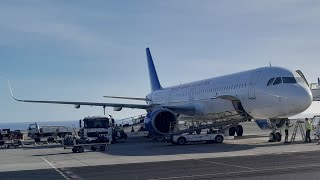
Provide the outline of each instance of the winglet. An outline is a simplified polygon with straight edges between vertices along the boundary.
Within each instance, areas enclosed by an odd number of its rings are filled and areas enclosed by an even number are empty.
[[[11,96],[14,100],[19,101],[21,100],[16,99],[13,94],[12,88],[11,87],[9,79],[8,82],[9,88],[11,95]]]
[[[152,92],[156,90],[162,89],[161,85],[160,84],[156,70],[154,64],[150,51],[150,49],[148,48],[146,48],[146,53],[148,66],[149,72],[150,83]]]
[[[320,84],[320,78],[318,78],[318,84]]]

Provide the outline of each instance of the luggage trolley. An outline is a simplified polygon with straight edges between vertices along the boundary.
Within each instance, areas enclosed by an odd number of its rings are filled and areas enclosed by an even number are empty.
[[[106,149],[107,144],[110,144],[108,143],[95,143],[97,142],[91,143],[77,143],[76,139],[71,137],[70,138],[72,139],[68,139],[72,141],[67,141],[67,144],[65,140],[62,141],[62,142],[64,149],[71,148],[73,153],[83,153],[85,147],[91,147],[89,148],[93,151],[96,151],[98,149],[101,151],[105,151]]]

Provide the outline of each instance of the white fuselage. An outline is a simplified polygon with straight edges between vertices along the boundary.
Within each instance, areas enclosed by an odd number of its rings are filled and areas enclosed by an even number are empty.
[[[265,67],[256,69],[232,74],[180,85],[155,91],[149,94],[146,98],[150,99],[149,104],[172,105],[183,105],[196,107],[197,111],[196,115],[197,119],[208,120],[219,113],[227,112],[236,113],[235,102],[240,102],[245,112],[253,118],[270,118],[286,118],[300,113],[304,111],[311,105],[312,99],[311,91],[306,83],[298,73],[279,67]],[[281,81],[279,84],[273,83],[267,85],[270,79],[279,77]]]

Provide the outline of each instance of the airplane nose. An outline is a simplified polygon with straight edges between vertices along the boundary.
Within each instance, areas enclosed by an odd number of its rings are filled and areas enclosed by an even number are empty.
[[[294,95],[292,98],[293,101],[292,102],[293,107],[296,107],[298,111],[302,112],[306,110],[311,104],[313,99],[311,91],[308,87],[299,86],[297,87],[296,87]]]

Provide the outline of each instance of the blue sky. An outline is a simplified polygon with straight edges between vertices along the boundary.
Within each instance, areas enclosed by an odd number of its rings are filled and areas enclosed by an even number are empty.
[[[92,107],[83,107],[76,109],[67,105],[28,104],[15,102],[10,98],[6,80],[10,78],[16,97],[30,99],[111,102],[128,102],[105,99],[101,97],[105,95],[144,97],[150,91],[145,52],[145,47],[150,47],[154,58],[160,80],[163,86],[168,86],[245,70],[268,65],[269,60],[273,65],[296,69],[301,69],[310,82],[315,81],[320,75],[319,66],[320,50],[320,1],[281,0],[276,2],[272,1],[247,1],[190,1],[150,1],[146,0],[128,1],[62,1],[34,0],[26,1],[2,0],[0,4],[0,100],[0,122],[67,120],[77,120],[85,116],[102,114],[102,108]],[[106,111],[118,118],[145,113],[141,110],[125,110],[114,113],[111,108]],[[315,103],[309,112],[320,111],[320,105]]]

